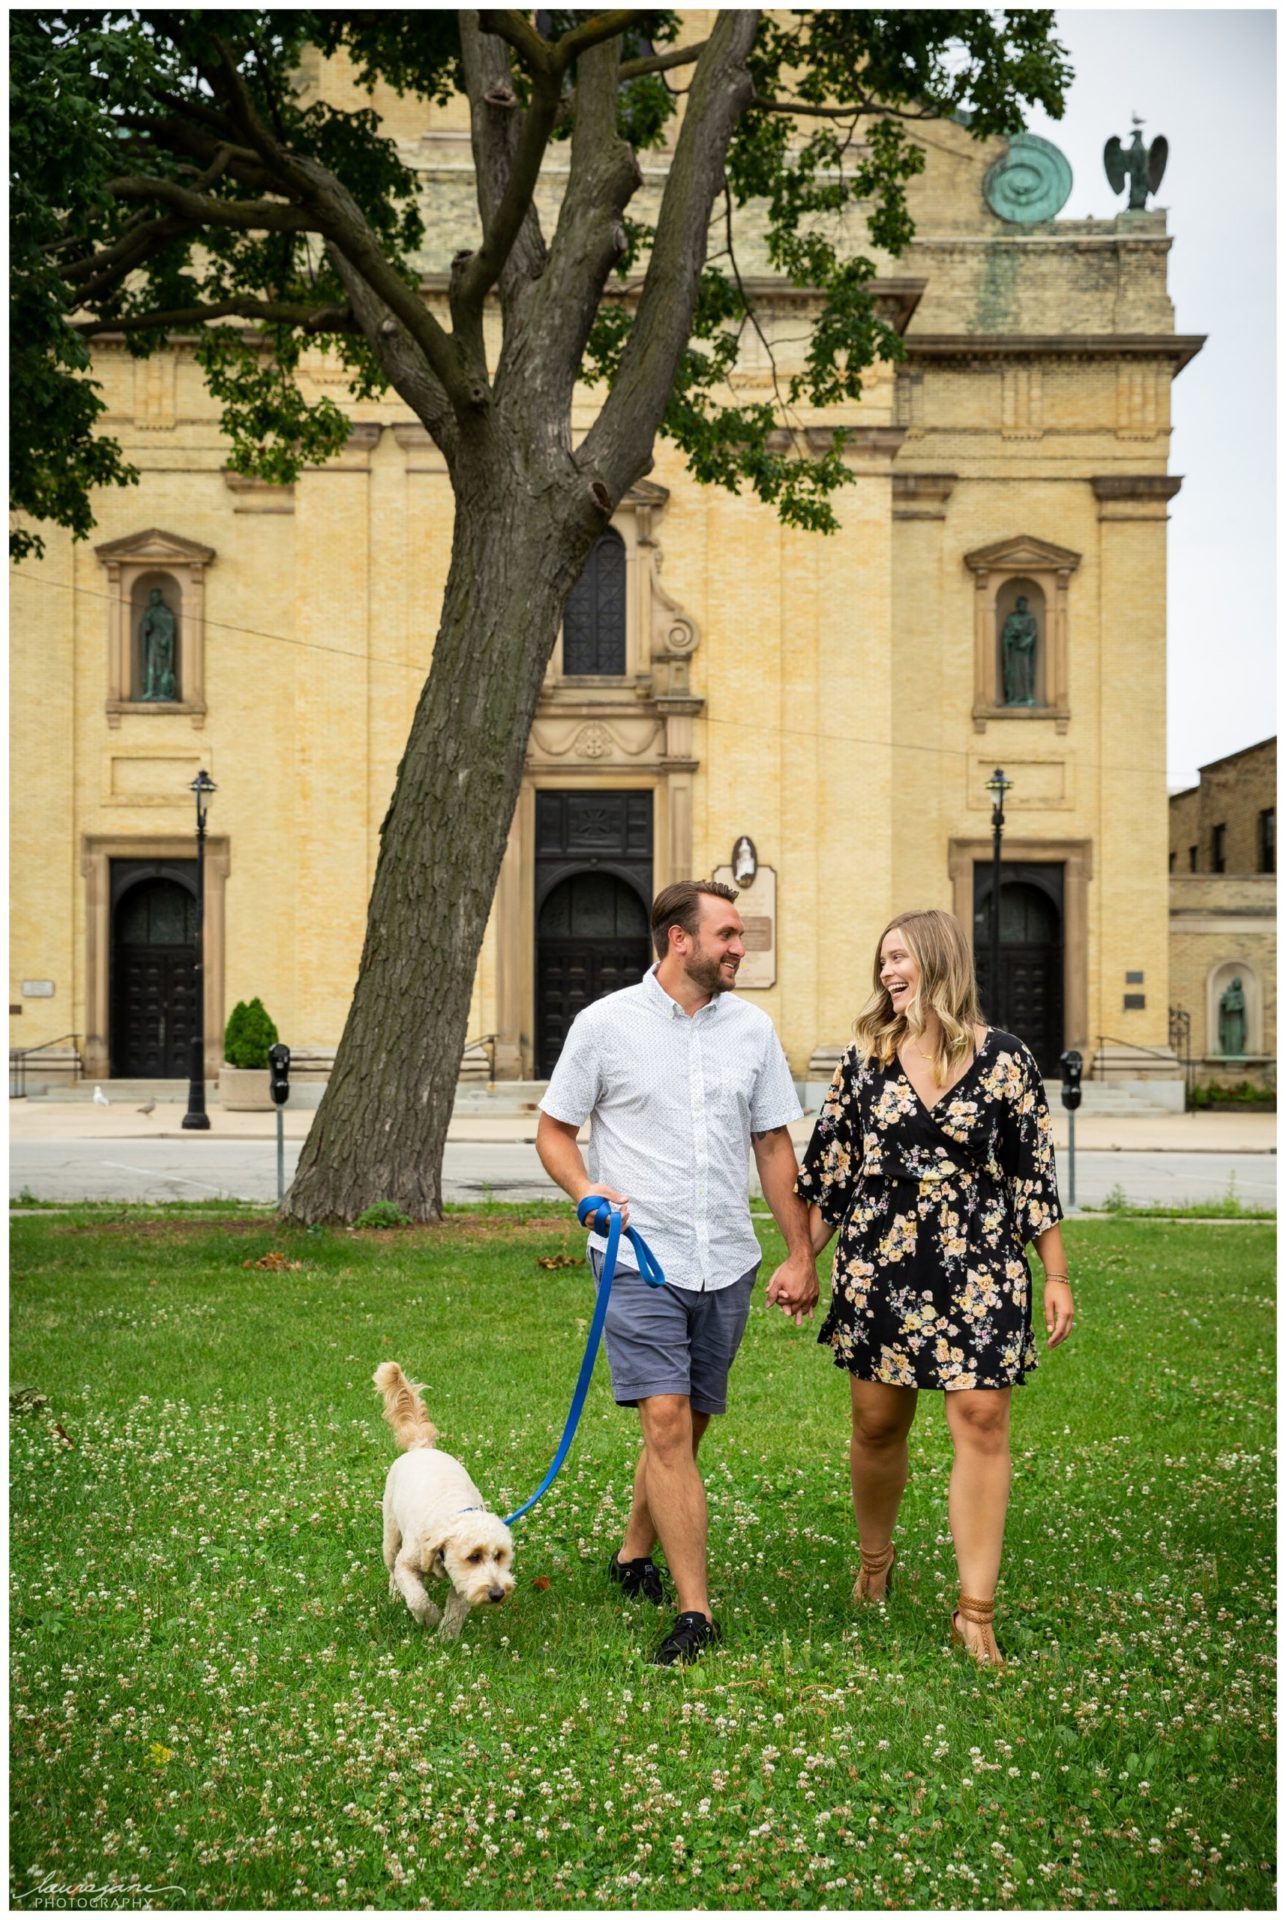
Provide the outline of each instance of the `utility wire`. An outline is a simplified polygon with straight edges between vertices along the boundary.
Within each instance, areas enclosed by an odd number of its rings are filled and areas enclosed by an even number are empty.
[[[702,724],[735,728],[740,732],[840,745],[869,746],[897,753],[918,753],[966,761],[976,756],[981,750],[932,746],[843,732],[826,732],[769,723],[750,728],[740,719],[725,719],[705,713],[699,716]],[[300,649],[352,660],[363,665],[381,665],[416,674],[423,680],[432,661],[418,662],[395,659],[390,656],[347,649],[214,619],[204,615],[202,625],[233,635],[271,641]],[[47,590],[57,590],[99,599],[122,609],[131,606],[123,597],[74,583],[41,578],[16,566],[12,571],[14,579]],[[1074,765],[1097,772],[1154,776],[1158,774],[1198,784],[1197,772],[1172,775],[1170,769],[1158,766],[1136,766],[1090,760],[1077,755]]]

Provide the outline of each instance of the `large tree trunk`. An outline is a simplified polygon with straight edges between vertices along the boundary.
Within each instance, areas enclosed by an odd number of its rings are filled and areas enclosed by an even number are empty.
[[[333,1071],[282,1212],[300,1222],[349,1221],[376,1201],[391,1201],[418,1222],[441,1218],[441,1165],[466,1030],[473,978],[518,793],[531,723],[565,598],[607,516],[569,463],[564,481],[524,474],[518,452],[492,435],[484,447],[460,450],[454,476],[457,500],[452,559],[429,678],[421,696],[383,829],[359,976]]]

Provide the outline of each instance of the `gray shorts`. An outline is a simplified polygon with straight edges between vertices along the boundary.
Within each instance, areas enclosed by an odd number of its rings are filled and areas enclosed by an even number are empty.
[[[627,1407],[659,1393],[688,1396],[693,1411],[715,1415],[726,1412],[728,1376],[748,1321],[752,1290],[758,1271],[758,1263],[733,1283],[713,1291],[697,1292],[669,1286],[651,1288],[634,1269],[617,1266],[604,1331],[615,1401]],[[590,1256],[596,1284],[601,1274],[603,1254],[591,1248]]]

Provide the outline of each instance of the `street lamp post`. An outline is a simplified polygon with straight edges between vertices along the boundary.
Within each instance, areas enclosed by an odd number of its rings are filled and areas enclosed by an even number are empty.
[[[993,841],[993,861],[990,932],[990,986],[988,1014],[997,1024],[1001,1019],[1000,996],[1000,923],[1002,844],[1004,824],[1004,799],[1013,784],[1005,775],[1002,769],[997,768],[985,787],[994,797],[992,819]]]
[[[197,856],[195,998],[188,1107],[182,1122],[184,1130],[209,1130],[210,1123],[205,1107],[204,1058],[204,857],[206,824],[209,800],[218,789],[203,767],[188,789],[195,795]]]

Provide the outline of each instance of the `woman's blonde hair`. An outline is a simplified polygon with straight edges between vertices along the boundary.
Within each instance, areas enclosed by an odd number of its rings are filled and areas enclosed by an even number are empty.
[[[874,991],[855,1022],[857,1042],[865,1060],[874,1056],[885,1068],[891,1064],[904,1037],[924,1034],[929,1009],[937,1016],[941,1036],[931,1060],[935,1084],[945,1085],[956,1068],[971,1056],[976,1044],[975,1028],[981,1021],[972,955],[961,924],[953,914],[937,909],[911,911],[890,920],[877,941],[873,972]],[[889,994],[881,982],[881,955],[885,939],[898,929],[919,969],[919,985],[904,1012],[896,1013]]]

